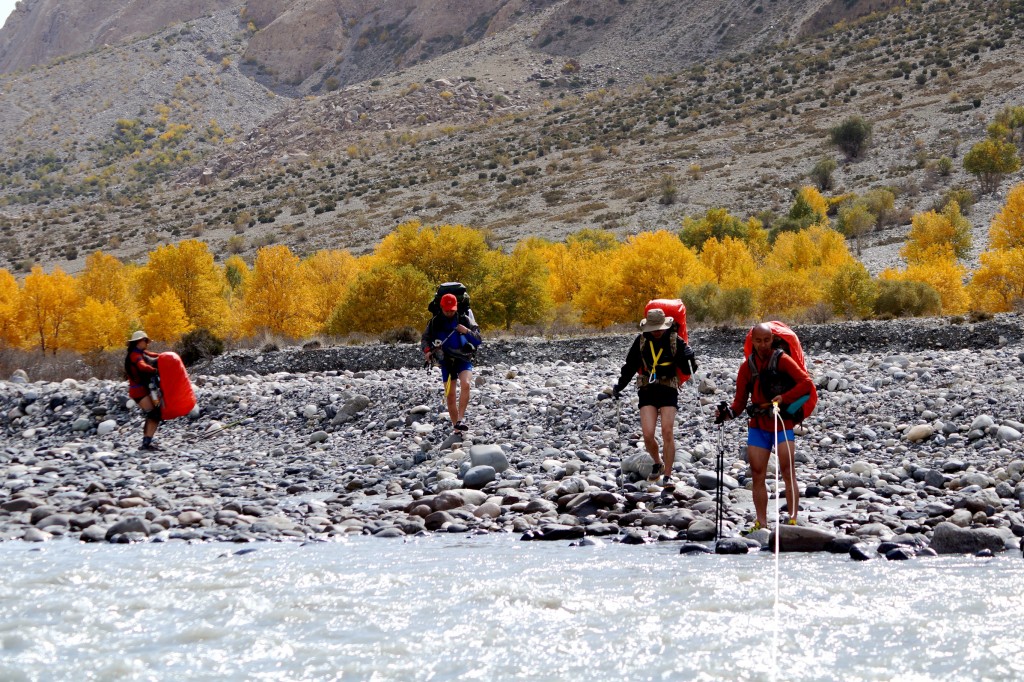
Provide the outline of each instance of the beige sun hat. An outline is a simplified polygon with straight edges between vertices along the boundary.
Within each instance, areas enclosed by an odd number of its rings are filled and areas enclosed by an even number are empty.
[[[139,330],[134,332],[130,338],[128,343],[134,343],[140,340],[149,340],[149,338],[145,331]]]
[[[641,332],[651,332],[669,329],[674,323],[674,318],[666,316],[664,311],[660,309],[654,308],[647,313],[647,317],[641,321],[640,328]]]

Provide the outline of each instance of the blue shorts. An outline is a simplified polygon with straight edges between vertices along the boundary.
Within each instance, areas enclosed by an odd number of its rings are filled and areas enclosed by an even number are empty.
[[[447,383],[450,374],[453,374],[457,378],[462,371],[474,369],[472,363],[466,360],[452,360],[450,369],[447,362],[442,362],[440,366],[441,368],[442,383]]]
[[[776,437],[775,432],[752,427],[748,427],[748,432],[747,445],[756,447],[771,451],[775,447]],[[794,433],[792,429],[778,431],[778,442],[795,440]]]

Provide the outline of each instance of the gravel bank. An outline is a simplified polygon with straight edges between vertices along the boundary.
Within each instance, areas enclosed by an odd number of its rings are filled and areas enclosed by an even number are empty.
[[[192,540],[311,540],[358,532],[391,539],[424,532],[515,532],[527,539],[577,539],[609,536],[623,542],[683,541],[681,551],[700,551],[714,536],[714,467],[717,439],[711,406],[731,396],[744,330],[695,330],[692,339],[702,370],[681,396],[675,490],[663,490],[641,478],[651,463],[640,447],[635,395],[618,405],[596,397],[617,375],[630,335],[581,339],[504,341],[486,344],[476,376],[467,435],[452,434],[443,411],[440,376],[420,370],[415,347],[383,345],[266,353],[238,352],[217,359],[193,373],[201,404],[194,416],[161,426],[162,453],[140,453],[141,415],[125,401],[125,385],[105,381],[30,383],[24,376],[0,383],[0,540],[44,541],[60,537],[113,542]],[[935,320],[833,324],[799,328],[822,398],[797,445],[804,525],[783,529],[783,549],[849,552],[852,556],[902,558],[930,552],[989,552],[1020,547],[1024,464],[1024,350],[1021,317],[1010,315],[975,324]],[[736,536],[754,517],[743,454],[745,428],[735,423],[726,426],[727,534]],[[770,543],[766,531],[722,543],[721,549],[743,552]]]

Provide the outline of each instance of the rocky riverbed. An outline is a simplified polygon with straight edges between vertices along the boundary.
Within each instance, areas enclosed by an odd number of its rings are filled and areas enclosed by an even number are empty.
[[[597,398],[616,378],[631,335],[493,342],[481,350],[465,435],[453,433],[444,411],[439,370],[424,371],[414,345],[232,352],[193,371],[200,406],[189,417],[163,424],[157,436],[163,452],[140,452],[141,414],[126,399],[125,384],[98,380],[40,383],[20,374],[0,383],[0,540],[46,541],[63,537],[90,542],[326,540],[353,532],[395,539],[421,533],[514,532],[526,539],[571,539],[583,543],[681,541],[681,551],[704,551],[715,534],[715,463],[719,434],[712,418],[713,405],[731,398],[745,329],[702,329],[690,334],[702,369],[681,392],[674,489],[664,489],[644,479],[652,463],[641,447],[635,395],[618,402]],[[948,319],[836,324],[798,328],[820,395],[818,411],[804,423],[797,446],[802,525],[782,528],[782,550],[844,552],[856,558],[907,558],[924,553],[1016,551],[1024,534],[1024,347],[1021,315],[1006,315],[976,323]],[[775,544],[766,530],[740,537],[754,518],[744,454],[745,426],[733,421],[722,432],[726,471],[725,541],[718,550],[739,553]]]

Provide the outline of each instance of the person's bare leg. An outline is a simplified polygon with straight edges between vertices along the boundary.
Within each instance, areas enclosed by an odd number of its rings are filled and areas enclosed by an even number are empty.
[[[471,370],[463,370],[459,375],[459,411],[458,420],[464,420],[470,398],[470,387],[472,374]]]
[[[159,421],[148,418],[145,419],[143,436],[146,438],[152,438],[155,434],[159,425]],[[143,412],[148,413],[154,408],[153,400],[148,396],[138,399],[137,404]]]
[[[663,458],[666,476],[670,476],[674,462],[675,454],[674,431],[674,422],[677,410],[673,407],[664,407],[660,409],[661,429],[663,448]]]
[[[458,407],[456,391],[457,381],[455,377],[449,374],[449,378],[445,383],[446,399],[446,403],[450,419],[453,425],[457,423],[460,418]]]
[[[748,445],[747,450],[748,458],[752,479],[752,494],[757,522],[763,527],[767,527],[767,511],[768,495],[766,485],[766,478],[767,466],[771,451],[757,447]]]
[[[794,445],[792,441],[779,441],[778,448],[780,464],[780,472],[784,480],[788,514],[791,519],[796,520],[798,515],[799,507],[799,489],[795,475],[794,452]]]
[[[655,429],[657,424],[658,410],[654,406],[646,405],[640,408],[640,416],[641,426],[645,448],[656,464],[664,464],[659,452],[658,444],[655,435]]]

